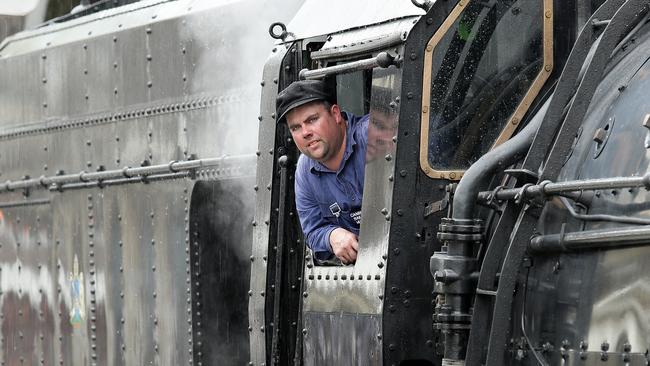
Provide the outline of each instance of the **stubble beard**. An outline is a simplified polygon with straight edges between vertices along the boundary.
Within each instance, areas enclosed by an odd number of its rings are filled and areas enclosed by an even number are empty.
[[[320,140],[315,143],[317,146],[315,150],[311,150],[307,145],[302,153],[311,159],[323,163],[328,156],[329,149],[327,144],[324,141]]]

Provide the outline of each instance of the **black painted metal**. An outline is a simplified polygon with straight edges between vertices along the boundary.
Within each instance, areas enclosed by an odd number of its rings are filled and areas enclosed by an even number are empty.
[[[471,311],[471,299],[474,292],[475,277],[473,272],[477,270],[477,260],[474,255],[474,248],[482,242],[484,227],[481,219],[455,219],[443,218],[437,236],[443,244],[440,251],[433,254],[430,260],[430,269],[435,281],[434,291],[438,295],[434,315],[434,327],[442,332],[444,339],[443,364],[449,362],[460,362],[465,356],[470,327]]]
[[[492,311],[498,283],[498,274],[501,270],[502,258],[509,242],[512,227],[516,221],[521,206],[511,201],[505,206],[491,237],[481,264],[474,302],[467,351],[465,361],[467,366],[481,365],[488,346],[487,341],[492,319]]]
[[[431,277],[428,264],[421,259],[430,257],[441,246],[435,236],[440,219],[446,214],[445,210],[436,212],[425,218],[424,213],[425,207],[431,202],[442,200],[446,195],[445,187],[449,182],[445,180],[430,180],[419,167],[419,139],[421,108],[421,97],[424,50],[428,41],[456,5],[458,1],[438,1],[414,26],[406,42],[404,55],[402,87],[400,98],[401,104],[397,137],[397,147],[394,178],[392,220],[388,255],[390,263],[387,268],[383,318],[383,365],[440,365],[441,359],[437,349],[443,346],[433,328],[431,318],[435,304],[434,286],[433,281],[423,283],[422,279]]]
[[[494,309],[489,337],[487,354],[486,359],[486,365],[504,365],[505,352],[508,336],[510,334],[509,327],[510,323],[514,288],[518,278],[520,265],[524,257],[528,244],[529,238],[534,234],[537,218],[528,213],[530,206],[526,205],[521,211],[514,226],[516,230],[509,240],[500,275],[494,303]]]
[[[523,164],[524,168],[536,171],[541,166],[547,150],[553,140],[555,133],[560,126],[566,113],[566,105],[571,101],[580,82],[579,76],[590,50],[601,33],[590,24],[596,19],[609,19],[625,0],[609,0],[592,15],[582,29],[569,55],[557,85],[548,110],[542,123],[543,127],[538,132],[531,148]]]
[[[290,133],[285,124],[276,124],[275,146],[271,153],[275,156],[272,181],[271,186],[284,188],[272,190],[271,219],[268,226],[270,234],[267,262],[274,264],[268,266],[267,273],[265,317],[265,329],[273,331],[266,331],[267,364],[289,365],[296,360],[296,356],[300,351],[302,333],[298,325],[300,321],[300,312],[302,276],[304,264],[305,246],[302,241],[302,234],[295,209],[293,177],[295,170],[295,163],[282,166],[281,161],[297,161],[299,152],[290,138]],[[302,66],[301,42],[291,45],[284,58],[279,73],[279,77],[272,82],[278,85],[278,90],[282,90],[297,78]],[[276,123],[274,119],[266,123]],[[287,179],[283,185],[281,179]],[[286,160],[281,158],[286,155]]]
[[[284,235],[287,213],[286,209],[287,193],[287,167],[289,160],[286,155],[282,155],[278,160],[278,164],[280,168],[279,189],[279,201],[277,223],[277,243],[275,248],[280,255],[276,255],[275,265],[276,269],[274,284],[278,284],[282,283],[284,250],[285,246],[285,239]],[[273,364],[280,364],[281,356],[278,346],[281,341],[280,338],[283,334],[280,333],[281,330],[280,323],[281,302],[283,286],[275,286],[273,294],[274,301],[273,314],[273,320],[271,354]]]
[[[649,3],[645,1],[627,1],[618,8],[605,29],[596,47],[594,56],[586,70],[578,88],[573,97],[573,101],[546,161],[541,178],[543,180],[555,180],[571,148],[573,141],[590,104],[597,87],[602,79],[606,67],[612,57],[611,53],[627,33],[631,31],[644,16],[648,9]]]
[[[501,261],[505,247],[508,242],[509,229],[514,224],[515,214],[520,208],[518,204],[508,203],[495,229],[488,246],[480,268],[479,280],[476,289],[471,322],[472,326],[468,338],[468,344],[465,364],[472,365],[478,364],[485,347],[485,342],[489,329],[493,300],[496,295],[497,273],[500,269]],[[474,203],[463,203],[460,197],[477,197],[476,191],[481,185],[485,185],[484,180],[490,178],[498,168],[503,168],[512,164],[521,159],[522,150],[529,148],[533,137],[541,124],[547,110],[550,98],[547,101],[522,131],[513,138],[477,161],[467,172],[459,184],[454,204],[463,207],[458,209],[454,208],[453,213],[454,217],[461,217],[459,211],[468,215],[474,215]],[[481,164],[484,159],[488,161],[485,165]]]
[[[478,293],[474,307],[473,321],[478,321],[473,327],[470,336],[470,344],[466,361],[469,366],[478,365],[482,362],[483,342],[487,328],[491,329],[491,333],[500,336],[501,341],[491,342],[491,352],[496,353],[503,352],[507,331],[509,327],[508,317],[498,305],[512,296],[512,290],[515,282],[516,274],[511,274],[505,281],[501,280],[496,288],[497,275],[502,264],[518,268],[518,264],[502,260],[505,254],[503,250],[512,244],[510,233],[522,223],[522,217],[516,221],[520,224],[515,225],[515,217],[520,209],[519,205],[510,201],[506,206],[488,247],[483,263],[477,288]],[[581,68],[595,37],[593,30],[588,24],[582,31],[576,41],[576,46],[572,49],[559,80],[542,125],[523,164],[523,168],[535,171],[541,163],[545,150],[552,139],[553,134],[548,132],[556,129],[564,112],[564,106],[571,98],[578,82],[576,76]],[[609,7],[605,6],[599,9],[592,18],[606,16],[620,5],[611,0]],[[523,255],[523,247],[508,249],[508,258],[516,258],[521,260]],[[491,361],[495,366],[503,363],[501,356],[493,357]],[[497,289],[502,297],[502,301],[497,301]],[[533,225],[535,220],[528,219],[528,224]],[[490,316],[491,309],[494,309],[494,315]],[[509,273],[501,273],[502,278]],[[506,286],[509,282],[513,287]],[[489,321],[486,319],[491,319],[491,327]]]
[[[591,100],[593,92],[598,84],[611,55],[610,51],[634,24],[645,5],[637,3],[633,4],[627,3],[618,8],[619,3],[608,2],[599,10],[602,17],[603,11],[616,12],[603,34],[578,89],[564,124],[555,143],[555,151],[547,161],[543,178],[555,176],[566,159],[566,155],[570,149],[570,140],[573,139]],[[533,216],[527,215],[522,211],[504,263],[497,293],[487,358],[487,365],[502,365],[504,360],[504,348],[508,333],[513,294],[519,267],[525,252],[524,242],[534,233],[537,219]],[[561,81],[548,116],[551,121],[554,117],[559,122],[564,103],[558,103],[572,97],[575,84],[578,80],[579,68],[572,65],[571,58],[563,74],[568,76]],[[544,144],[551,140],[547,138],[536,139],[523,168],[535,169],[545,149]],[[581,38],[578,45],[586,48],[577,47],[574,53],[578,59],[587,59],[586,45],[589,45],[588,39]],[[583,32],[581,37],[589,35],[590,31]]]

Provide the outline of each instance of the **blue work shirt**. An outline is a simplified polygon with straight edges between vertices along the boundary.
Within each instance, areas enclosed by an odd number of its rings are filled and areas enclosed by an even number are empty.
[[[295,186],[296,206],[307,245],[312,249],[317,259],[327,259],[333,255],[329,241],[330,233],[335,229],[340,227],[358,235],[361,221],[361,209],[367,146],[367,135],[369,119],[369,115],[359,117],[346,112],[342,112],[347,121],[346,136],[346,144],[342,162],[337,171],[332,171],[319,162],[302,155],[299,157],[295,177]]]

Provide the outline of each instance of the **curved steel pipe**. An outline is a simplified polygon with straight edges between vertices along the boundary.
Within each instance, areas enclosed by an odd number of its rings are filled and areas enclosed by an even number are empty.
[[[529,249],[534,253],[544,253],[574,251],[619,248],[630,246],[647,245],[650,241],[650,228],[644,227],[620,227],[622,228],[553,234],[534,237],[531,241]]]
[[[454,196],[452,216],[455,219],[470,219],[474,218],[474,210],[479,191],[484,182],[489,179],[498,171],[502,170],[523,158],[531,145],[534,137],[542,122],[552,98],[549,97],[532,119],[517,135],[483,156],[470,167],[465,173],[458,185]]]

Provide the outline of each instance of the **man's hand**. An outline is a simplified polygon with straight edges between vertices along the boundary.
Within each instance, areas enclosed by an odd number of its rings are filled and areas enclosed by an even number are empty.
[[[343,264],[351,264],[356,261],[358,248],[358,239],[355,234],[342,228],[335,228],[330,234],[329,240],[333,253],[341,260]]]

